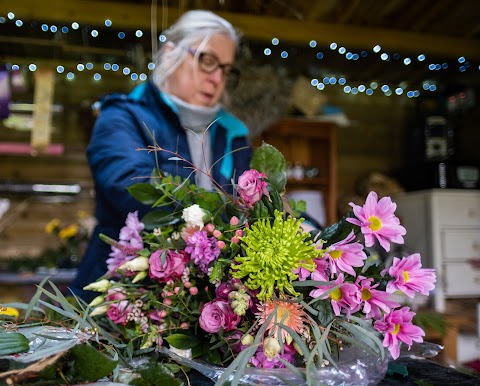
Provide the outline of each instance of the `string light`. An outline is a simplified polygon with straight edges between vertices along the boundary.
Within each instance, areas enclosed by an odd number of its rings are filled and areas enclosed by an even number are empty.
[[[362,84],[356,86],[348,85],[346,79],[342,77],[328,76],[321,82],[314,78],[310,84],[320,90],[324,90],[326,85],[341,85],[345,92],[354,94],[361,93],[368,95],[373,95],[375,90],[379,85],[375,82],[371,82],[369,88]],[[368,51],[364,50],[359,53],[349,51],[345,46],[338,47],[337,42],[331,42],[329,48],[333,51],[338,49],[338,53],[345,56],[346,61],[357,60],[368,57]],[[406,90],[406,86],[390,88],[387,84],[380,87],[386,96],[392,95],[392,90],[398,95],[405,95],[410,98],[419,97],[420,90]],[[56,33],[60,31],[65,34],[70,32],[69,26],[59,26],[33,22],[29,24],[33,29],[40,25],[42,31]],[[394,53],[391,57],[387,52],[382,52],[379,58],[385,62],[391,59],[401,60],[405,66],[411,65],[413,60],[409,57],[401,58],[400,53]],[[466,72],[469,68],[480,71],[480,65],[471,65],[464,56],[459,56],[457,60],[459,64],[458,72]],[[139,80],[144,81],[149,78],[144,72],[139,75],[125,66],[121,72],[134,81]],[[18,27],[24,27],[24,21],[16,19],[14,12],[7,12],[7,18],[0,16],[0,24],[12,21]],[[424,64],[431,71],[447,70],[451,67],[446,61],[439,63]],[[429,81],[422,84],[423,90],[432,92],[438,89],[434,82]],[[93,63],[79,64],[78,63],[76,71],[93,70]],[[117,64],[103,63],[103,70],[117,71],[121,68]],[[324,52],[319,51],[314,54],[317,60],[325,59]],[[60,74],[66,71],[64,65],[58,64],[55,70]],[[134,37],[141,38],[145,35],[142,30],[138,29],[134,33]],[[308,42],[309,48],[316,48],[319,44],[313,39]],[[121,41],[127,37],[127,32],[120,31],[117,35]],[[78,30],[81,26],[75,21],[71,23],[71,30]],[[380,53],[383,48],[377,43],[373,48],[373,52]],[[290,54],[284,49],[280,54],[280,58],[287,59]],[[264,55],[269,57],[272,53],[272,49],[267,47],[263,51]],[[426,56],[422,53],[417,56],[418,62],[425,62]],[[93,28],[90,33],[92,37],[99,37],[99,31]],[[271,43],[275,46],[280,45],[280,39],[273,37]],[[36,71],[37,67],[33,62],[27,67],[31,72]],[[109,18],[104,20],[105,27],[111,27],[113,23]],[[68,80],[74,80],[75,74],[71,71],[66,74]],[[103,77],[97,71],[94,75],[94,80],[98,81]],[[168,39],[161,33],[158,40],[163,43]],[[20,66],[16,64],[10,66],[12,71],[18,71]],[[155,67],[154,63],[148,63],[147,67],[151,72]]]

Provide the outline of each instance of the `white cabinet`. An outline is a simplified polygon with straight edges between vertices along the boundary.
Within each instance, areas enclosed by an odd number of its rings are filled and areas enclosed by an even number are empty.
[[[435,290],[433,294],[434,308],[440,312],[444,312],[446,299],[453,298],[480,297],[480,265],[475,266],[474,261],[480,262],[480,191],[476,190],[434,189],[400,194],[392,198],[397,205],[397,215],[407,230],[405,238],[405,246],[410,253],[417,252],[421,254],[424,267],[429,267],[437,269],[437,281]]]

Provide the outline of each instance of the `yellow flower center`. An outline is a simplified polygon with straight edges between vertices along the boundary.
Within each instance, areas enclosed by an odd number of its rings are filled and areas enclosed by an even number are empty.
[[[342,296],[341,290],[338,288],[336,289],[330,293],[330,298],[331,298],[336,301],[340,300]]]
[[[329,253],[332,258],[334,259],[338,259],[342,256],[343,252],[344,251],[338,250],[334,250]]]
[[[369,300],[373,297],[372,296],[371,292],[367,289],[362,289],[362,300],[368,301]]]
[[[400,326],[399,324],[395,324],[394,330],[393,330],[392,334],[397,335],[400,330]]]
[[[381,221],[378,217],[374,216],[371,216],[368,220],[370,223],[369,227],[374,231],[378,231],[382,226],[382,222]]]
[[[406,284],[409,280],[409,276],[407,271],[404,271],[403,273],[404,281]]]

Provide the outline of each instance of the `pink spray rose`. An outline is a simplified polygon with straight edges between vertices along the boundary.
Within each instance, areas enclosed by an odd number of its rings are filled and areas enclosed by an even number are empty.
[[[205,304],[203,308],[199,319],[200,327],[205,331],[209,333],[218,333],[222,327],[226,331],[234,330],[240,322],[240,316],[236,315],[228,302],[224,300],[214,300]]]
[[[159,249],[151,254],[149,260],[150,267],[149,268],[149,274],[151,278],[156,279],[161,283],[164,283],[181,277],[185,267],[185,263],[188,262],[188,256],[184,251],[175,252],[177,251],[167,250],[164,265],[162,265],[162,257],[163,250]]]
[[[125,324],[127,321],[127,315],[133,311],[133,307],[128,300],[121,300],[120,302],[111,304],[107,312],[107,316],[116,324]]]
[[[253,207],[257,201],[259,201],[263,195],[269,196],[267,188],[267,183],[264,179],[268,178],[265,174],[261,173],[254,169],[251,169],[244,172],[239,178],[237,188],[241,198],[245,204],[249,207]]]

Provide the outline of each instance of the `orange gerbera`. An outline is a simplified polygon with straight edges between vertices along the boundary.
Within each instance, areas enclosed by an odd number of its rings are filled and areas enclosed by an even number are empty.
[[[279,340],[279,324],[289,327],[300,335],[304,327],[304,324],[307,320],[307,316],[301,305],[295,302],[288,302],[281,299],[274,300],[263,303],[259,306],[260,311],[257,315],[259,316],[259,323],[262,324],[267,320],[272,313],[277,313],[269,320],[269,324],[266,330]],[[281,329],[281,338],[283,342],[291,343],[292,339],[291,336],[285,329]]]

